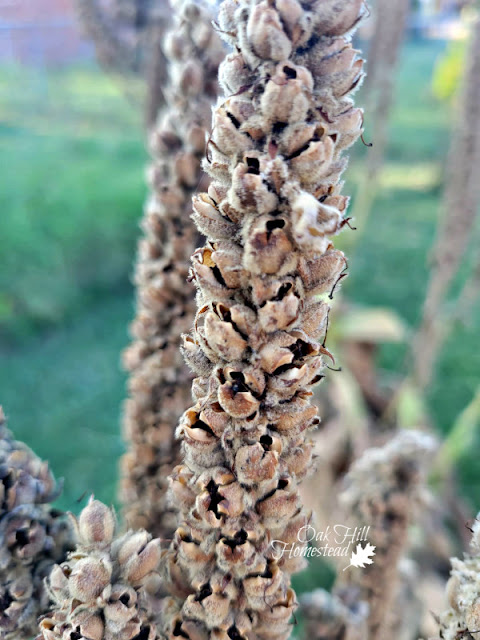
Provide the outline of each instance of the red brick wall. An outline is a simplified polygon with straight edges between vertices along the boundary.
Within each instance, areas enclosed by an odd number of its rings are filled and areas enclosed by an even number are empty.
[[[92,52],[91,46],[82,38],[73,7],[73,0],[0,0],[0,63],[13,61],[29,64],[54,65],[64,64],[91,56]]]

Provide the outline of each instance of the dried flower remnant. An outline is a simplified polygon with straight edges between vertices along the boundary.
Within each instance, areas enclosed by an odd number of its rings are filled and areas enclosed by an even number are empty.
[[[115,516],[112,510],[92,498],[75,523],[78,542],[76,549],[70,553],[64,562],[54,567],[49,577],[47,586],[53,605],[51,612],[44,616],[39,625],[40,633],[36,640],[134,640],[155,640],[159,638],[157,623],[161,613],[162,600],[156,597],[160,581],[158,572],[161,552],[159,540],[142,530],[117,536]]]
[[[72,545],[72,531],[66,518],[48,505],[60,493],[60,488],[55,481],[47,464],[41,460],[24,444],[15,440],[6,428],[4,415],[0,406],[0,639],[5,640],[21,640],[30,638],[35,633],[37,617],[47,610],[49,601],[44,586],[44,579],[56,562],[61,562]]]
[[[173,436],[178,418],[191,402],[191,386],[192,376],[179,351],[181,333],[189,330],[195,314],[194,287],[187,283],[189,257],[197,245],[198,237],[190,218],[192,211],[191,198],[201,179],[201,159],[205,153],[206,135],[211,119],[211,105],[217,94],[216,73],[224,51],[221,42],[211,25],[208,13],[192,2],[176,2],[177,20],[165,43],[166,54],[170,62],[170,83],[166,91],[167,107],[152,137],[154,160],[150,173],[152,193],[146,205],[143,223],[144,236],[140,242],[136,269],[137,313],[132,328],[134,341],[125,354],[125,361],[130,377],[124,429],[128,450],[122,461],[122,485],[121,496],[128,525],[135,528],[144,527],[156,536],[171,538],[175,527],[173,508],[166,501],[167,478],[179,460],[179,444]]]
[[[480,512],[473,526],[470,554],[465,554],[464,559],[452,558],[452,568],[450,578],[447,584],[447,595],[450,608],[440,616],[439,620],[441,632],[440,637],[445,640],[472,640],[480,629]]]
[[[363,0],[321,2],[226,0],[221,6],[218,30],[234,50],[220,66],[220,80],[226,96],[215,109],[205,166],[213,181],[208,191],[194,198],[195,221],[209,241],[193,255],[192,278],[198,287],[198,311],[193,332],[185,338],[184,353],[198,377],[193,382],[195,405],[185,412],[177,431],[183,440],[184,462],[172,475],[172,494],[182,513],[169,556],[169,579],[178,598],[168,615],[165,636],[196,639],[287,638],[291,632],[289,621],[296,606],[289,576],[304,565],[301,556],[276,558],[272,540],[296,543],[298,530],[308,519],[298,496],[298,485],[311,465],[312,445],[309,433],[318,423],[317,410],[311,401],[312,387],[323,377],[324,357],[331,357],[324,343],[329,309],[328,298],[347,265],[344,255],[333,247],[330,237],[343,228],[348,198],[341,194],[341,175],[347,162],[342,152],[361,135],[363,116],[348,94],[361,82],[363,62],[353,48],[349,35],[364,14]]]
[[[391,609],[397,588],[399,562],[407,544],[409,526],[416,507],[421,501],[424,490],[425,473],[428,462],[435,448],[435,442],[431,436],[418,431],[402,431],[383,447],[368,450],[352,467],[346,479],[346,488],[341,498],[346,513],[351,514],[357,524],[370,526],[369,542],[376,546],[374,563],[358,572],[350,571],[348,580],[360,587],[360,595],[369,605],[368,627],[370,640],[379,640],[384,637],[391,619]]]

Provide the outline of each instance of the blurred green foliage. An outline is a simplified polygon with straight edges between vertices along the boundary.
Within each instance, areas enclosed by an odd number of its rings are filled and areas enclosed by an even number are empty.
[[[2,214],[0,261],[0,398],[16,435],[50,461],[57,476],[65,478],[65,491],[60,506],[78,511],[77,499],[87,491],[108,502],[114,501],[118,458],[123,448],[119,426],[125,379],[120,367],[120,351],[128,343],[127,326],[133,315],[133,291],[129,281],[145,190],[143,179],[146,158],[140,110],[130,104],[114,81],[92,68],[40,73],[18,68],[0,70],[0,152],[3,166],[0,199]],[[428,253],[433,240],[440,202],[444,159],[448,147],[450,114],[448,102],[439,103],[432,94],[432,71],[444,45],[436,42],[410,44],[405,50],[399,75],[388,156],[378,198],[362,239],[350,261],[350,276],[343,287],[350,298],[361,305],[391,306],[411,328],[418,324],[428,276]],[[427,401],[439,430],[447,434],[457,415],[471,400],[478,385],[480,359],[473,325],[457,327],[445,348]],[[463,495],[480,509],[480,464],[473,451],[480,445],[480,435],[470,453],[463,456],[459,470]],[[385,381],[408,370],[408,353],[403,345],[390,345],[381,351],[380,364]],[[351,160],[348,191],[354,194],[366,148],[358,144]],[[470,255],[466,256],[456,287],[467,274]],[[480,311],[477,305],[474,318],[478,327]]]
[[[440,100],[447,100],[453,97],[456,93],[461,81],[464,64],[467,48],[467,44],[465,40],[456,40],[450,42],[443,55],[439,57],[435,67],[432,82],[432,90],[435,97]]]

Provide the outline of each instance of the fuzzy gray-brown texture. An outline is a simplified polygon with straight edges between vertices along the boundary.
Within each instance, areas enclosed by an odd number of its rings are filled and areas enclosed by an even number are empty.
[[[131,331],[134,340],[125,355],[125,364],[130,373],[129,384],[129,398],[126,404],[124,430],[127,452],[122,461],[122,477],[121,496],[127,525],[134,528],[144,527],[156,536],[171,538],[176,525],[174,509],[166,500],[167,478],[179,460],[180,446],[174,435],[178,417],[190,405],[192,376],[180,352],[181,334],[190,328],[195,314],[194,286],[187,282],[189,257],[198,245],[198,235],[191,220],[192,208],[191,199],[202,178],[201,164],[211,120],[211,107],[217,95],[217,74],[219,62],[223,57],[223,47],[211,24],[211,17],[206,10],[192,2],[180,1],[175,4],[176,20],[164,44],[169,64],[170,82],[165,92],[167,105],[152,136],[153,161],[150,171],[151,196],[146,204],[142,224],[144,235],[140,242],[135,277],[137,289],[137,312]]]
[[[46,611],[48,606],[48,595],[44,587],[44,580],[55,563],[63,561],[67,552],[72,546],[72,531],[66,518],[47,504],[58,496],[59,488],[46,464],[22,443],[15,440],[6,428],[4,415],[0,406],[0,640],[27,640],[35,634],[37,617]]]
[[[453,557],[451,574],[447,587],[447,594],[450,608],[439,617],[440,629],[440,637],[445,640],[473,640],[480,629],[480,512],[473,526],[473,534],[471,544],[470,553],[465,555],[463,560]]]
[[[113,511],[101,503],[92,499],[74,522],[77,534],[77,546],[62,563],[54,567],[46,584],[53,604],[51,611],[41,619],[38,640],[157,640],[159,636],[157,624],[161,616],[162,599],[157,597],[159,586],[160,541],[143,530],[116,536],[116,523]]]
[[[286,639],[291,633],[290,619],[297,605],[289,577],[305,565],[302,556],[278,553],[274,540],[287,545],[298,543],[297,534],[309,517],[301,505],[297,487],[311,466],[312,446],[310,432],[319,422],[311,388],[321,380],[328,351],[324,346],[330,298],[347,265],[344,255],[335,249],[330,238],[344,226],[348,198],[341,194],[341,175],[347,163],[344,151],[361,135],[363,116],[349,95],[361,80],[363,63],[352,46],[350,36],[365,11],[363,0],[327,0],[298,2],[294,0],[226,0],[220,7],[219,31],[233,49],[220,67],[220,81],[225,95],[216,108],[204,167],[213,179],[208,191],[194,198],[194,217],[200,231],[208,237],[206,245],[193,254],[192,276],[198,288],[198,310],[193,332],[185,338],[184,353],[197,376],[193,383],[194,404],[183,416],[177,431],[183,442],[184,462],[172,475],[172,492],[182,517],[169,553],[168,578],[177,599],[172,601],[166,621],[165,637],[195,640]]]
[[[347,573],[340,573],[339,585],[346,582],[360,587],[360,598],[369,604],[368,625],[368,640],[381,640],[390,635],[393,616],[392,608],[398,588],[398,564],[407,547],[408,529],[416,508],[421,502],[425,492],[425,473],[436,444],[433,438],[425,433],[414,431],[401,431],[384,447],[367,450],[352,467],[346,479],[346,487],[341,499],[345,512],[360,526],[370,526],[368,542],[376,547],[373,563],[362,569],[349,568]]]

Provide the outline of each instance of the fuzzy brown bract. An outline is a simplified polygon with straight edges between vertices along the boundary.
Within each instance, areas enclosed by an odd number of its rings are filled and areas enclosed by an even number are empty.
[[[215,110],[204,167],[213,180],[207,192],[194,198],[194,219],[209,241],[193,254],[191,278],[196,283],[198,311],[193,332],[184,340],[184,352],[197,377],[193,384],[194,406],[185,412],[177,431],[183,442],[184,462],[172,475],[172,492],[180,507],[181,521],[168,555],[167,575],[178,598],[173,600],[165,621],[165,635],[170,638],[181,636],[191,640],[288,638],[296,602],[289,576],[305,565],[297,535],[310,516],[301,507],[297,486],[311,466],[312,446],[309,434],[319,423],[311,398],[313,386],[323,378],[324,357],[331,357],[324,344],[328,324],[329,298],[347,266],[343,254],[334,248],[331,238],[343,228],[348,198],[342,195],[341,175],[346,165],[345,151],[361,133],[363,118],[349,95],[362,79],[362,62],[348,37],[364,13],[362,1],[226,0],[220,7],[218,31],[235,50],[220,66],[220,82],[226,94]],[[299,547],[296,554],[276,557],[272,540]]]

